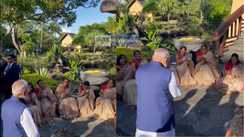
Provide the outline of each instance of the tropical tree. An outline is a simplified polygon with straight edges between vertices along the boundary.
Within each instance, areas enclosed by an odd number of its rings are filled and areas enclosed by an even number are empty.
[[[74,9],[75,9],[82,6],[83,7],[90,7],[95,6],[98,4],[99,0],[58,0],[54,1],[48,0],[1,0],[0,5],[1,16],[0,17],[0,22],[5,24],[9,26],[9,33],[11,33],[12,40],[13,44],[18,51],[20,52],[21,50],[20,45],[21,45],[19,41],[18,42],[18,37],[16,33],[18,30],[21,23],[28,20],[40,22],[47,23],[51,21],[57,22],[59,24],[67,24],[69,27],[75,21],[76,17],[76,15]]]
[[[204,19],[205,23],[204,21],[205,26],[209,32],[211,32],[215,30],[225,18],[229,15],[231,7],[231,4],[232,0],[201,0],[202,2],[201,6],[202,8]]]
[[[33,51],[36,49],[44,50],[49,49],[52,45],[57,44],[59,35],[61,33],[61,29],[59,25],[53,22],[48,23],[44,24],[39,22],[33,21],[25,21],[20,24],[19,23],[19,28],[17,32],[16,33],[18,36],[18,41],[20,41],[21,45],[21,50],[26,51]]]
[[[179,14],[180,10],[180,2],[177,0],[147,0],[144,6],[143,11],[145,12],[149,12],[155,14],[153,15],[158,15],[162,17],[166,17],[167,21],[169,21],[172,17],[176,17]]]
[[[104,24],[96,24],[95,22],[95,24],[83,26],[81,26],[77,35],[74,39],[73,43],[76,44],[78,44],[84,46],[93,46],[95,42],[95,36],[100,35],[108,34],[106,27],[106,25]]]
[[[118,23],[116,19],[116,17],[109,17],[107,21],[106,23],[105,21],[105,27],[106,31],[112,34],[117,34],[118,32]]]
[[[5,25],[4,27],[1,23],[0,25],[0,48],[4,48],[3,47],[7,48],[11,48],[12,47],[11,38],[11,37],[7,35],[7,30]]]

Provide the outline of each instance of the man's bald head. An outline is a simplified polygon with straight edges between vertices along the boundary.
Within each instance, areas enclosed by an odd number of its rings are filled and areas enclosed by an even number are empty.
[[[19,80],[15,82],[14,83],[12,86],[12,92],[13,96],[19,97],[23,97],[25,93],[28,89],[28,83],[24,80]]]
[[[166,67],[168,67],[168,62],[167,62],[170,56],[169,51],[167,49],[161,48],[159,48],[155,50],[153,55],[152,58],[153,61],[158,62],[162,64]]]

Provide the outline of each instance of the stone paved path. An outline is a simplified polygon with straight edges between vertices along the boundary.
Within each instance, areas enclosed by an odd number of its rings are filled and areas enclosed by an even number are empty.
[[[175,99],[175,108],[176,116],[175,114],[176,124],[176,135],[179,136],[220,136],[224,136],[225,130],[224,126],[226,122],[232,118],[234,114],[234,110],[237,106],[236,103],[240,104],[244,104],[244,94],[239,94],[225,95],[212,89],[209,89],[202,87],[201,88],[193,90],[188,91],[184,91],[182,97]],[[130,108],[126,105],[120,102],[119,101],[118,110],[117,133],[121,136],[134,136],[135,130],[136,111]]]
[[[113,137],[115,134],[115,129],[111,121],[106,121],[94,119],[75,119],[77,120],[70,121],[62,120],[58,120],[54,122],[51,124],[44,125],[42,128],[40,128],[41,137],[51,137],[52,134],[56,131],[60,129],[65,129],[71,133],[72,133],[76,136],[74,137]]]

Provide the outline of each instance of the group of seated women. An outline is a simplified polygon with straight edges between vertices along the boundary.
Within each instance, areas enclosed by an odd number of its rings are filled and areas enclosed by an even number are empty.
[[[228,91],[225,93],[230,93],[233,91],[244,91],[243,75],[240,60],[239,62],[239,57],[237,54],[233,54],[228,62],[225,63],[225,68],[224,72],[220,72],[219,65],[217,59],[213,53],[207,45],[203,45],[198,51],[192,52],[194,51],[188,52],[186,46],[179,47],[181,48],[177,51],[176,58],[176,66],[175,71],[179,85],[184,89],[185,88],[187,89],[198,86],[203,86],[208,87],[213,86],[217,87],[223,91]],[[144,62],[140,51],[135,51],[132,60],[128,62],[128,58],[124,55],[120,55],[117,57],[116,70],[117,68],[116,84],[118,99],[122,98],[125,103],[132,106],[136,105],[136,88],[135,75],[136,71],[140,64]],[[223,89],[227,87],[227,89]]]
[[[203,45],[198,51],[190,53],[187,52],[187,48],[183,46],[179,50],[176,55],[176,71],[180,85],[183,87],[195,86],[196,85],[209,86],[216,82],[219,78],[219,74],[217,70],[217,61],[213,53],[209,50],[207,46]]]
[[[200,86],[209,86],[214,85],[218,86],[223,87],[223,86],[228,87],[227,92],[228,94],[232,91],[243,91],[243,88],[244,84],[242,79],[243,75],[241,71],[241,63],[240,63],[238,54],[233,53],[235,54],[232,55],[230,60],[226,63],[224,68],[225,68],[224,72],[219,71],[218,69],[218,65],[217,60],[214,55],[205,44],[204,46],[203,46],[196,52],[191,52],[191,54],[187,52],[187,48],[183,46],[179,50],[176,55],[176,72],[178,77],[178,81],[182,88],[183,87],[190,87],[199,85]],[[220,75],[223,74],[222,76]]]
[[[131,61],[128,61],[128,58],[124,55],[119,55],[117,58],[116,68],[117,72],[116,79],[116,85],[118,97],[118,99],[123,99],[127,104],[131,106],[135,106],[136,104],[136,86],[135,77],[135,73],[139,66],[139,65],[143,63],[143,60],[141,56],[141,52],[137,50],[133,53],[133,57]]]
[[[81,117],[87,117],[96,116],[102,119],[111,119],[115,118],[116,100],[116,91],[114,85],[113,80],[110,80],[101,85],[100,90],[100,95],[96,97],[94,93],[95,88],[93,88],[87,80],[79,85],[78,92],[74,94],[71,92],[71,88],[69,80],[65,79],[63,82],[58,85],[55,92],[50,88],[41,80],[38,81],[34,88],[30,83],[30,91],[25,102],[31,110],[34,120],[39,127],[42,123],[50,122],[56,118],[59,117],[66,119],[71,119]]]

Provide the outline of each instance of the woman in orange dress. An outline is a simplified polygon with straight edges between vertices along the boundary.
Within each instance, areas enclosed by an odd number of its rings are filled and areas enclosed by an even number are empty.
[[[77,97],[78,105],[80,112],[80,117],[88,117],[93,115],[94,106],[95,102],[95,95],[93,89],[91,89],[90,84],[88,81],[84,81],[86,82],[80,84],[78,96],[80,97]]]
[[[228,88],[227,93],[228,94],[235,91],[242,92],[244,91],[244,75],[242,71],[242,67],[239,59],[239,55],[235,53],[233,53],[229,61],[225,64],[225,76],[223,82]]]
[[[193,60],[192,62],[190,55],[189,57],[187,54],[187,48],[183,46],[183,48],[182,46],[178,52],[177,51],[176,58],[176,72],[178,76],[180,85],[183,87],[190,87],[195,85],[196,83],[196,82],[193,76],[194,66]]]
[[[113,80],[110,80],[103,85],[101,87],[100,97],[97,98],[96,103],[95,114],[96,114],[102,119],[113,119],[115,118],[116,110],[116,88],[114,86]]]
[[[52,120],[56,117],[56,111],[57,99],[53,92],[49,87],[44,84],[42,80],[39,80],[36,85],[35,90],[36,93],[38,93],[38,97],[40,101],[41,107],[42,113],[43,111],[43,116],[44,120],[48,122]]]
[[[71,119],[75,118],[79,116],[79,112],[78,103],[75,97],[72,97],[70,93],[70,85],[69,80],[65,79],[61,84],[59,84],[56,90],[56,94],[58,98],[59,102],[59,112],[62,117],[66,119]]]

